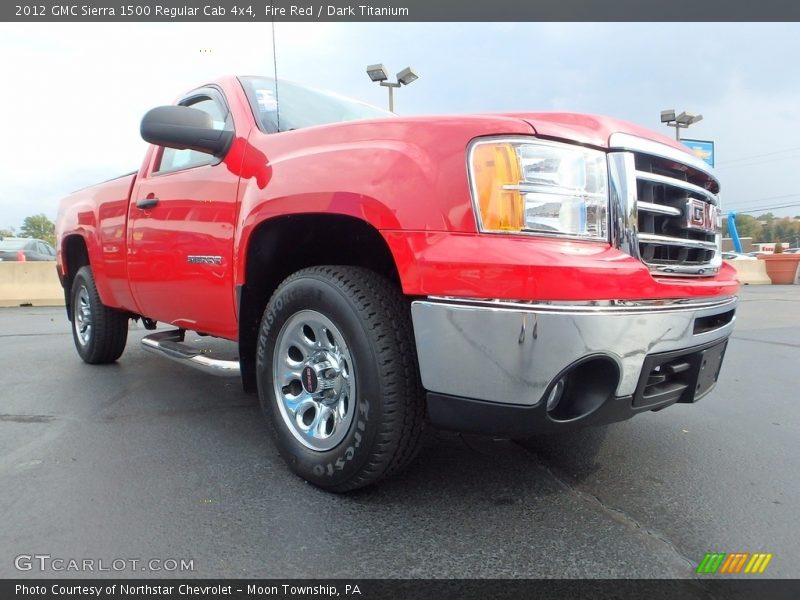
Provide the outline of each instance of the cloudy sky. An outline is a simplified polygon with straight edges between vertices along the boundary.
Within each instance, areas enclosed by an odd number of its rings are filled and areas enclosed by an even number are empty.
[[[398,92],[396,110],[402,114],[460,113],[523,110],[555,110],[608,114],[672,134],[659,123],[659,110],[669,108],[704,114],[704,120],[691,128],[688,137],[715,140],[724,209],[745,210],[793,204],[775,214],[800,215],[800,194],[792,177],[800,171],[800,24],[534,24],[430,23],[426,24],[278,23],[276,27],[278,77],[309,83],[385,107],[387,91],[370,82],[363,70],[368,63],[383,62],[393,73],[410,64],[420,73],[420,80]],[[272,36],[270,23],[244,24],[0,24],[1,113],[4,118],[3,142],[0,146],[0,227],[19,226],[26,215],[43,212],[54,219],[59,198],[76,189],[138,168],[146,146],[138,137],[139,120],[148,107],[171,102],[179,93],[222,74],[273,74]]]

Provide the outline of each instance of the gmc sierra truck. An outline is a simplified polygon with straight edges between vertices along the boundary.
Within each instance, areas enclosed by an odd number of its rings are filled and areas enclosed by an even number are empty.
[[[735,318],[737,283],[734,270],[721,262],[719,184],[711,169],[682,146],[654,132],[610,118],[566,113],[529,113],[419,117],[401,117],[337,95],[263,77],[230,77],[193,89],[172,106],[155,107],[142,118],[141,135],[150,144],[139,171],[77,192],[61,201],[57,225],[57,266],[78,355],[89,364],[113,363],[124,353],[130,318],[154,331],[141,340],[145,349],[216,375],[241,377],[245,389],[257,392],[280,452],[293,472],[331,492],[355,489],[397,472],[414,458],[425,423],[441,428],[516,438],[617,421],[677,403],[693,403],[714,388]],[[236,361],[203,351],[185,340],[186,330],[234,342]]]

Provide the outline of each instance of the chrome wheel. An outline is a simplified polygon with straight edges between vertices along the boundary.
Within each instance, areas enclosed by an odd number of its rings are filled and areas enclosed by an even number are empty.
[[[353,363],[347,343],[338,328],[324,314],[311,310],[302,310],[291,316],[283,326],[277,336],[272,366],[274,395],[284,422],[294,437],[306,447],[316,451],[326,451],[336,447],[346,435],[353,421],[356,392]]]
[[[77,304],[74,308],[74,325],[79,343],[84,346],[88,344],[91,338],[93,322],[89,293],[86,286],[82,286],[79,291],[77,297]]]

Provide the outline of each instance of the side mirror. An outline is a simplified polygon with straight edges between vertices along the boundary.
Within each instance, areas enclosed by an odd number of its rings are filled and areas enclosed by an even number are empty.
[[[210,115],[204,111],[184,106],[162,106],[149,110],[142,119],[140,130],[141,136],[144,140],[152,144],[177,149],[188,149],[220,157],[224,155],[234,138],[234,132],[215,129]]]

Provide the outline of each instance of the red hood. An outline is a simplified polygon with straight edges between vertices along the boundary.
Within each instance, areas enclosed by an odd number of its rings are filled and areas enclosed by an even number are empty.
[[[544,137],[562,139],[607,149],[609,142],[609,137],[614,133],[624,133],[640,137],[672,146],[685,152],[691,154],[685,146],[667,136],[662,135],[652,130],[624,121],[604,116],[575,113],[504,113],[504,116],[514,117],[522,119],[534,127],[536,134]]]

